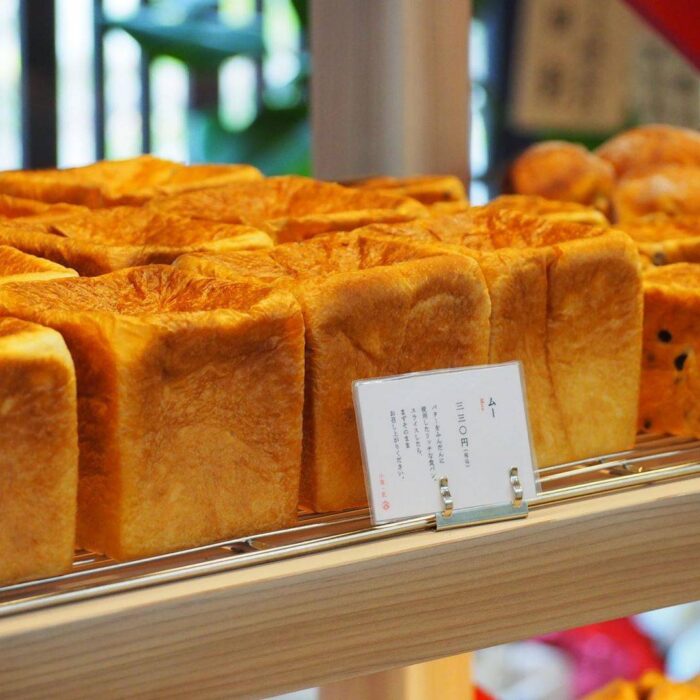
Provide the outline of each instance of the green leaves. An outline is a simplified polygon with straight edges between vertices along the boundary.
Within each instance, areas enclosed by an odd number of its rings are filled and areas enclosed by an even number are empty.
[[[197,111],[190,114],[190,149],[197,160],[219,162],[245,162],[254,164],[267,175],[288,173],[307,174],[311,173],[310,150],[310,132],[305,105],[297,107],[277,110],[269,109],[263,110],[249,128],[241,132],[232,132],[224,129],[215,113],[211,111]]]
[[[200,70],[215,70],[225,60],[233,56],[242,55],[254,58],[261,57],[264,51],[260,18],[256,18],[249,26],[242,28],[230,27],[218,17],[216,12],[207,10],[216,8],[210,0],[197,0],[183,5],[165,2],[155,6],[141,8],[129,18],[118,20],[104,20],[104,29],[117,28],[127,31],[151,56],[166,55],[179,59],[191,67]]]
[[[306,41],[302,39],[299,72],[285,85],[265,86],[257,116],[249,127],[242,131],[232,131],[222,124],[215,105],[202,109],[190,109],[188,116],[188,130],[190,157],[194,162],[250,162],[269,175],[288,173],[310,174],[310,131],[308,121],[308,90],[309,64]],[[262,60],[266,55],[262,16],[257,14],[246,27],[232,27],[219,15],[217,0],[161,0],[139,9],[126,19],[103,19],[103,30],[120,29],[130,34],[150,57],[167,56],[178,59],[194,72],[214,77],[223,61],[237,55]],[[264,13],[281,12],[281,16],[265,14],[266,20],[295,22],[294,13],[298,16],[300,29],[305,37],[308,26],[307,0],[291,0],[293,9],[270,3],[265,4]]]

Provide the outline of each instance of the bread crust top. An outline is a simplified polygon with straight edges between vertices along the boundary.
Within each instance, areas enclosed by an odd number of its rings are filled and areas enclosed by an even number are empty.
[[[95,208],[114,206],[122,204],[141,204],[156,196],[172,194],[182,191],[224,184],[228,182],[262,178],[261,173],[251,165],[207,165],[189,166],[148,155],[123,160],[101,161],[86,166],[67,169],[51,169],[28,171],[11,171],[0,173],[0,193],[46,202],[63,202]]]

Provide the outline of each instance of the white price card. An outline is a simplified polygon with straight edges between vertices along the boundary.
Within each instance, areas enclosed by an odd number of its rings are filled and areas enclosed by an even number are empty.
[[[356,381],[352,385],[366,481],[373,522],[381,523],[439,512],[444,508],[439,487],[441,479],[447,476],[455,510],[495,506],[511,503],[513,492],[509,477],[511,468],[517,467],[525,502],[537,494],[537,486],[530,444],[524,388],[520,362],[504,364],[414,373],[378,379]]]

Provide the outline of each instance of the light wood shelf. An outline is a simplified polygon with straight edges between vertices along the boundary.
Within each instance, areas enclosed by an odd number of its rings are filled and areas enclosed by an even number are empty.
[[[443,532],[422,532],[373,543],[12,616],[0,620],[0,698],[88,697],[113,698],[210,698],[261,697],[418,662],[700,598],[700,477],[539,509],[524,520]]]

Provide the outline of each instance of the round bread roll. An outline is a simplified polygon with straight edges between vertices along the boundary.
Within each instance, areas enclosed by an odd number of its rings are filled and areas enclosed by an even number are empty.
[[[570,201],[595,207],[607,213],[614,185],[614,173],[610,164],[591,153],[581,145],[558,141],[547,141],[529,147],[514,163],[510,172],[510,184],[515,193],[527,195],[537,195],[552,199]]]
[[[618,184],[614,196],[613,204],[615,219],[620,222],[630,221],[649,214],[658,212],[674,215],[700,215],[700,167],[681,165],[665,165],[638,175],[625,178]]]
[[[643,171],[665,165],[689,165],[700,167],[700,131],[672,126],[655,124],[642,126],[628,130],[610,139],[597,149],[596,154],[613,166],[618,179]]]

